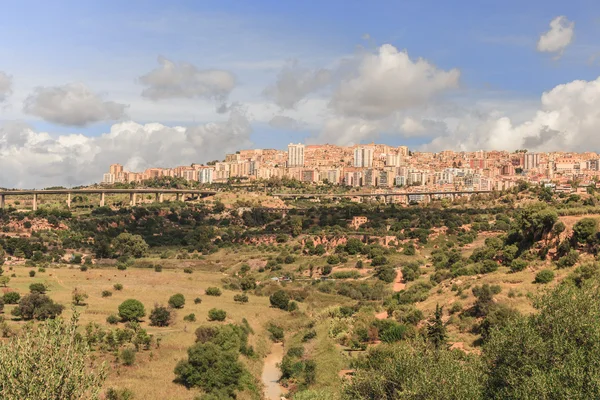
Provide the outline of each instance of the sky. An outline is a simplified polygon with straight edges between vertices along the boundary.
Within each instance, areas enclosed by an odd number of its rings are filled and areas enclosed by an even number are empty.
[[[600,151],[600,2],[593,0],[497,1],[489,0],[301,1],[143,1],[6,1],[2,3],[0,30],[0,187],[39,188],[58,185],[71,186],[98,182],[111,163],[120,163],[133,172],[150,167],[171,167],[224,158],[224,154],[247,148],[284,148],[291,142],[349,145],[374,142],[408,146],[415,151],[459,150]]]

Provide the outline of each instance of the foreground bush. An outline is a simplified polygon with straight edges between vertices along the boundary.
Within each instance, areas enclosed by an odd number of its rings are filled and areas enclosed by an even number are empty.
[[[46,295],[35,292],[30,294],[23,296],[19,302],[18,306],[12,310],[12,314],[17,317],[27,320],[35,319],[38,320],[54,319],[61,314],[64,308],[62,305],[56,303]]]
[[[107,374],[104,364],[99,368],[90,368],[90,351],[85,341],[76,340],[78,317],[76,313],[69,323],[59,319],[46,322],[34,328],[28,325],[15,337],[0,346],[0,397],[4,400],[20,400],[24,399],[53,400],[98,399],[100,390]]]
[[[151,312],[149,318],[151,322],[150,325],[155,326],[164,327],[169,325],[171,321],[171,311],[167,308],[163,306],[155,305],[154,309]]]
[[[121,304],[118,309],[119,315],[123,321],[138,321],[145,316],[145,309],[143,305],[140,301],[133,299],[128,299]]]
[[[223,310],[214,308],[210,310],[209,309],[208,316],[209,321],[224,321],[226,318],[227,313]]]

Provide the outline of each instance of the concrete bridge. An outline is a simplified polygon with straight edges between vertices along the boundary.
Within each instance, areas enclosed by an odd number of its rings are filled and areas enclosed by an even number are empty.
[[[88,195],[90,194],[99,196],[99,206],[105,206],[105,198],[107,194],[129,194],[129,204],[134,207],[137,203],[137,195],[154,194],[156,202],[163,202],[165,194],[174,194],[177,201],[184,200],[189,195],[201,197],[205,197],[213,195],[217,193],[216,191],[187,189],[162,189],[160,188],[120,189],[98,188],[96,189],[59,189],[37,190],[10,190],[0,191],[0,208],[5,208],[5,201],[7,196],[31,196],[33,199],[33,210],[37,210],[38,206],[38,197],[41,195],[65,195],[67,207],[70,208],[73,195]]]
[[[302,194],[288,193],[274,193],[273,196],[283,199],[318,199],[325,198],[337,200],[344,198],[358,198],[362,200],[367,199],[383,200],[384,203],[392,202],[396,199],[405,199],[407,204],[410,200],[411,196],[415,197],[420,196],[424,197],[422,201],[430,202],[434,197],[441,198],[447,197],[453,200],[457,197],[466,197],[470,199],[471,196],[477,194],[489,194],[493,192],[489,190],[476,190],[474,191],[438,191],[416,192],[398,192],[366,193],[342,194],[318,193],[306,193]]]

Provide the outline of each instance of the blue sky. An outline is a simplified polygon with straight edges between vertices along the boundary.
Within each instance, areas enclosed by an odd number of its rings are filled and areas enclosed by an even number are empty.
[[[3,150],[0,130],[0,159],[30,151],[32,140],[52,140],[57,147],[54,163],[65,162],[63,143],[82,145],[101,150],[100,141],[111,130],[120,132],[128,120],[142,125],[156,122],[167,128],[203,126],[202,134],[216,123],[231,145],[284,148],[289,141],[324,142],[347,144],[374,141],[409,145],[417,149],[434,150],[452,146],[466,150],[531,144],[545,151],[560,148],[581,149],[592,127],[578,123],[585,117],[576,110],[595,109],[597,103],[590,103],[600,71],[600,2],[590,0],[568,1],[472,1],[253,1],[125,1],[44,1],[4,1],[0,29],[0,71],[10,78],[10,91],[3,101],[0,82],[0,124],[27,123],[33,133],[29,141],[10,148],[6,132]],[[219,94],[196,88],[185,91],[197,80],[176,81],[178,94],[156,96],[142,95],[144,89],[166,89],[163,72],[156,59],[161,55],[179,73],[189,65],[205,79],[217,79],[208,85]],[[538,41],[551,30],[550,22],[560,17],[573,35],[553,50],[542,50]],[[153,159],[142,150],[135,157],[119,156],[136,165],[171,164],[177,159]],[[233,149],[219,146],[197,152],[200,162],[216,151]],[[205,148],[206,136],[186,136],[200,147]],[[231,119],[240,113],[248,124],[241,128]],[[164,136],[164,147],[171,146],[169,134]],[[119,137],[134,138],[136,134],[128,131]],[[97,106],[93,115],[80,115]],[[287,85],[281,78],[288,67]],[[224,103],[227,112],[215,112]],[[396,66],[388,74],[389,61]],[[85,106],[73,104],[85,98]],[[408,64],[401,54],[408,52]],[[216,71],[222,75],[206,77]]]

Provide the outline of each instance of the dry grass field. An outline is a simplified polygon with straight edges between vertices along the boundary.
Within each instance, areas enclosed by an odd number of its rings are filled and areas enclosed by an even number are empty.
[[[227,322],[241,322],[242,318],[246,318],[256,333],[249,338],[258,355],[256,360],[244,359],[251,373],[259,379],[262,368],[262,358],[269,352],[270,344],[264,331],[265,325],[271,320],[279,322],[287,318],[289,314],[269,307],[269,298],[250,295],[250,302],[242,305],[233,302],[234,292],[225,290],[220,297],[207,296],[204,292],[208,286],[221,286],[222,273],[201,271],[188,274],[179,269],[165,269],[160,273],[150,269],[130,268],[124,271],[113,268],[90,269],[85,272],[73,267],[47,268],[44,273],[37,272],[34,278],[29,277],[30,268],[16,265],[8,274],[15,273],[8,286],[22,294],[28,293],[30,283],[45,283],[49,289],[48,294],[57,302],[66,305],[71,304],[71,295],[74,287],[84,291],[89,295],[85,305],[75,308],[81,313],[80,322],[83,326],[93,321],[106,328],[113,327],[106,323],[106,316],[118,313],[117,308],[124,300],[132,298],[142,301],[148,314],[155,304],[167,305],[168,298],[175,293],[182,293],[186,299],[184,308],[176,311],[175,323],[171,326],[162,328],[149,326],[148,317],[141,325],[151,334],[161,339],[159,348],[152,346],[151,350],[138,352],[135,365],[128,367],[119,364],[112,355],[106,355],[106,361],[112,366],[106,387],[131,388],[136,398],[149,400],[170,399],[193,399],[198,393],[173,382],[174,377],[173,370],[178,361],[186,356],[186,349],[194,343],[194,331],[201,324],[217,324],[207,321],[207,312],[212,308],[221,308],[227,312]],[[185,322],[182,317],[191,313],[196,314],[197,322]],[[102,290],[110,290],[113,294],[109,297],[101,297]],[[123,284],[123,290],[119,291],[112,289],[115,283]],[[6,305],[5,315],[9,317],[12,306]],[[240,393],[239,399],[252,398],[246,393]],[[202,298],[202,304],[193,304],[196,297]],[[65,309],[64,316],[70,316],[71,306]],[[11,325],[19,325],[23,322],[9,321]]]

